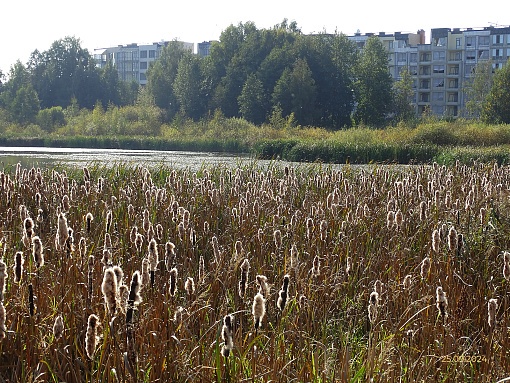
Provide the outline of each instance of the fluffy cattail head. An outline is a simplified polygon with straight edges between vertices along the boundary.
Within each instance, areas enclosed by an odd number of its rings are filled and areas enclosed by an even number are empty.
[[[3,300],[0,300],[0,339],[1,339],[5,338],[6,334],[6,325],[5,327],[6,313],[5,308],[3,304]]]
[[[185,290],[187,294],[189,297],[193,296],[193,295],[195,291],[195,286],[194,279],[191,277],[187,277],[186,281],[185,282]]]
[[[254,320],[254,326],[257,331],[261,326],[262,321],[264,316],[265,316],[265,299],[262,294],[258,293],[257,293],[254,298],[252,309],[252,313]]]
[[[85,218],[86,224],[86,230],[90,235],[92,220],[93,222],[93,216],[90,212],[88,213],[87,213]]]
[[[503,254],[503,259],[504,263],[503,268],[503,275],[505,279],[506,280],[510,280],[510,252],[506,251]]]
[[[398,228],[400,229],[402,227],[404,220],[403,214],[401,210],[397,210],[397,212],[395,214],[395,222]]]
[[[38,236],[34,236],[32,239],[33,258],[37,268],[41,267],[45,264],[44,263],[43,245],[41,240]]]
[[[448,304],[447,297],[446,299],[446,294],[443,290],[441,286],[438,286],[436,290],[436,305],[440,313],[440,314],[443,318],[447,316],[447,312],[446,311]]]
[[[152,238],[149,243],[148,248],[148,257],[150,265],[150,269],[151,271],[155,271],[157,269],[157,265],[159,261],[158,246],[155,238]]]
[[[263,296],[268,297],[268,295],[269,297],[270,287],[267,281],[267,277],[263,275],[257,275],[256,278],[257,283],[259,286],[259,294],[260,292]]]
[[[409,289],[411,287],[412,283],[412,275],[409,274],[405,276],[403,283],[403,285],[405,289]]]
[[[222,349],[222,355],[227,359],[230,353],[230,352],[233,348],[233,340],[232,336],[233,330],[233,320],[231,315],[226,315],[224,318],[223,322],[222,333],[222,337],[224,344],[223,348]]]
[[[283,282],[281,290],[279,292],[279,296],[277,302],[277,307],[281,310],[279,311],[283,311],[286,305],[288,296],[288,289],[290,281],[290,277],[289,275],[285,275],[283,279]]]
[[[449,230],[448,237],[448,242],[449,250],[452,251],[456,251],[458,248],[458,237],[456,229],[452,226]]]
[[[369,298],[368,312],[368,316],[371,324],[374,325],[377,319],[379,300],[379,295],[376,291],[372,291]]]
[[[428,279],[428,277],[430,270],[431,265],[431,261],[429,257],[427,257],[422,260],[420,271],[421,278],[425,280],[426,279]]]
[[[434,252],[438,253],[440,249],[440,234],[439,230],[435,229],[432,234],[432,248]]]
[[[496,313],[498,308],[498,304],[497,299],[493,298],[488,301],[488,323],[490,327],[494,327],[496,323]]]
[[[395,215],[394,211],[389,210],[387,214],[387,227],[388,229],[392,229],[395,223]]]
[[[177,289],[177,282],[178,272],[176,268],[175,267],[170,270],[169,290],[169,292],[171,296],[175,296]]]
[[[85,347],[87,355],[90,359],[93,359],[97,343],[97,334],[99,319],[95,314],[91,314],[88,319],[88,323],[87,328],[85,342]]]
[[[55,319],[55,321],[53,327],[53,334],[56,340],[57,339],[58,339],[63,335],[64,329],[63,319],[61,315],[58,315]]]
[[[102,284],[101,289],[108,311],[111,317],[115,316],[117,309],[117,298],[118,291],[117,278],[113,269],[110,267],[105,270]]]
[[[314,258],[313,262],[313,266],[311,271],[313,276],[317,278],[320,274],[320,265],[321,265],[319,256],[317,254]]]
[[[239,295],[242,299],[243,298],[246,292],[247,285],[248,279],[248,274],[250,266],[248,259],[244,259],[244,260],[241,265],[241,275],[239,283]]]
[[[14,262],[14,282],[18,284],[21,280],[23,272],[23,265],[24,263],[23,252],[19,251],[15,253]]]

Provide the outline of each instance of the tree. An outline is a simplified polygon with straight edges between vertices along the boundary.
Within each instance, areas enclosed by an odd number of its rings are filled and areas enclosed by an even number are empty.
[[[17,90],[16,95],[10,104],[9,109],[11,114],[11,118],[20,124],[27,124],[35,122],[35,118],[40,110],[39,101],[37,94],[33,88],[31,84],[23,86]]]
[[[488,60],[486,61],[479,61],[475,67],[474,70],[473,76],[468,80],[464,90],[467,99],[466,106],[466,111],[469,117],[477,118],[481,116],[484,103],[491,90],[493,74],[492,61]]]
[[[280,105],[284,116],[293,114],[298,124],[309,125],[313,122],[313,116],[315,112],[315,102],[317,94],[315,83],[310,69],[305,59],[297,59],[292,69],[286,69],[276,84],[272,95],[273,105]]]
[[[490,91],[483,104],[482,112],[481,116],[484,121],[490,123],[497,123],[510,124],[510,63],[508,60],[502,68],[496,70],[493,78],[493,82]]]
[[[180,60],[178,66],[177,73],[173,87],[175,95],[180,105],[180,112],[184,115],[196,120],[202,116],[204,109],[204,104],[202,88],[202,76],[200,66],[200,58],[191,53],[187,52]]]
[[[248,77],[238,98],[238,103],[240,112],[243,118],[255,124],[260,124],[264,122],[266,118],[267,106],[268,104],[267,99],[262,82],[255,74],[250,74]]]
[[[406,67],[400,74],[401,78],[393,84],[393,90],[394,106],[395,120],[398,122],[408,122],[412,120],[415,116],[415,111],[412,103],[414,95],[413,86],[413,80],[409,71]]]
[[[74,96],[81,107],[93,108],[97,100],[101,100],[102,90],[100,74],[94,60],[89,51],[81,47],[81,41],[74,37],[64,37],[66,38],[55,41],[47,51],[41,53],[37,50],[33,52],[28,64],[28,69],[32,77],[31,81],[40,99],[42,108],[48,108],[55,106],[67,107]]]
[[[178,69],[179,62],[185,52],[181,44],[177,41],[173,41],[164,47],[160,56],[155,62],[150,65],[147,71],[147,89],[153,98],[156,106],[166,111],[167,120],[172,119],[179,110],[178,101],[174,93],[173,88]]]
[[[356,96],[357,105],[354,116],[356,122],[378,127],[384,125],[386,117],[390,110],[392,98],[391,96],[392,84],[392,79],[388,69],[388,63],[387,52],[379,38],[375,36],[371,36],[366,43],[362,53],[357,67]]]

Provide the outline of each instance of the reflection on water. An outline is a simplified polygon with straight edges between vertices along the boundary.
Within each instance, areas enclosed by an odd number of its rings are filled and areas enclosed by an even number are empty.
[[[29,147],[0,147],[0,169],[9,169],[18,163],[27,168],[36,167],[47,168],[62,164],[80,167],[96,163],[108,166],[118,164],[149,166],[164,165],[181,169],[188,168],[192,170],[198,170],[204,166],[209,166],[223,164],[227,166],[234,166],[240,164],[253,162],[252,158],[247,156],[216,153],[173,151],[130,150],[110,149],[60,148]]]

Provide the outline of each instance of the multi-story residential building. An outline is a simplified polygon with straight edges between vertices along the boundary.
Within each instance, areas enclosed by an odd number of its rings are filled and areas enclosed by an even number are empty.
[[[148,45],[139,45],[135,43],[126,45],[121,45],[114,47],[99,49],[94,49],[94,57],[99,67],[104,67],[109,61],[113,63],[118,72],[120,79],[124,81],[135,81],[142,85],[146,85],[147,81],[146,73],[150,63],[156,60],[160,55],[162,49],[169,44],[169,41],[162,41],[164,42],[155,43]],[[194,43],[180,42],[183,48],[193,52],[194,50]]]
[[[200,57],[204,57],[209,56],[211,47],[212,45],[215,41],[205,41],[201,43],[197,43],[197,53]]]
[[[493,68],[500,68],[510,57],[510,27],[492,27],[463,29],[457,28],[436,28],[431,30],[430,43],[425,44],[425,36],[422,29],[416,34],[405,34],[397,32],[393,34],[382,33],[377,34],[388,51],[388,68],[394,80],[399,80],[401,70],[407,67],[413,78],[413,86],[415,90],[414,104],[418,115],[427,112],[441,116],[459,117],[464,115],[466,101],[465,88],[472,77],[476,66],[479,62],[491,60]],[[374,34],[359,35],[359,33],[348,38],[356,43],[361,50],[365,40]]]

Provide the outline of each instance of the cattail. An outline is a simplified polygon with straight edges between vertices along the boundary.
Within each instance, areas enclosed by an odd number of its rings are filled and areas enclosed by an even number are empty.
[[[67,194],[62,197],[62,208],[64,212],[69,212],[70,208],[70,200],[68,195]]]
[[[161,224],[157,224],[156,227],[156,233],[158,240],[161,240],[163,237],[163,232],[164,230],[162,225]]]
[[[228,358],[230,352],[233,348],[233,340],[232,336],[233,330],[233,320],[231,315],[226,315],[224,318],[223,322],[222,333],[222,337],[224,344],[222,350],[222,355],[226,358]]]
[[[395,223],[395,215],[394,211],[389,210],[387,214],[387,227],[388,229],[392,229]]]
[[[240,257],[244,255],[244,250],[241,241],[237,240],[234,246],[235,252],[236,257]]]
[[[86,239],[85,237],[81,237],[79,242],[78,245],[79,253],[81,258],[83,259],[85,256],[87,252],[87,248]]]
[[[425,201],[421,201],[420,204],[420,209],[419,207],[420,213],[420,219],[421,221],[425,221],[427,217],[427,204]]]
[[[252,309],[252,313],[254,320],[254,324],[255,330],[258,330],[261,326],[262,321],[264,316],[265,316],[265,299],[261,293],[257,293],[254,298]]]
[[[170,270],[169,288],[169,292],[171,296],[175,296],[177,289],[177,282],[178,272],[176,268],[175,267]]]
[[[199,283],[203,282],[205,277],[205,261],[203,256],[201,255],[199,258],[199,266],[198,273]]]
[[[34,224],[33,220],[29,217],[28,217],[24,219],[23,228],[23,242],[27,248],[30,246],[33,234]]]
[[[83,169],[84,175],[83,173],[83,178],[85,182],[90,181],[90,173],[87,167],[84,167]]]
[[[244,260],[241,265],[241,277],[239,283],[239,294],[240,298],[244,298],[244,296],[246,292],[248,278],[248,274],[250,266],[248,259],[244,259]]]
[[[41,203],[41,198],[42,200],[41,194],[38,192],[36,192],[35,197],[36,206],[39,207],[40,207]]]
[[[298,263],[299,263],[298,256],[299,253],[297,248],[296,244],[294,244],[291,246],[290,253],[290,267],[293,268],[297,267]]]
[[[118,297],[119,303],[118,301],[119,308],[122,314],[126,314],[127,310],[127,305],[129,297],[129,288],[127,285],[123,284],[118,286],[118,290],[119,289],[118,293]]]
[[[68,236],[65,243],[65,247],[67,256],[70,257],[72,253],[74,253],[75,248],[74,245],[74,236],[73,234],[74,232],[72,228],[68,228]]]
[[[183,320],[184,309],[182,306],[178,306],[180,307],[177,307],[176,311],[175,311],[173,320],[174,322],[177,326],[178,327],[182,324]]]
[[[280,249],[282,245],[282,238],[281,231],[279,230],[275,230],[273,234],[275,246],[278,249]]]
[[[14,266],[14,280],[15,284],[20,282],[22,277],[24,260],[23,256],[23,252],[19,251],[15,253]]]
[[[103,249],[103,255],[101,261],[101,263],[105,266],[110,266],[112,263],[112,255],[110,249],[105,249],[107,248]]]
[[[432,250],[437,253],[438,253],[440,249],[440,232],[436,229],[435,229],[432,234]]]
[[[267,277],[263,275],[257,275],[256,278],[257,283],[259,286],[259,293],[261,293],[264,297],[268,297],[270,292],[270,287],[268,283],[267,282]]]
[[[34,293],[33,289],[33,285],[31,283],[28,285],[29,295],[29,313],[31,317],[34,316],[35,310]]]
[[[347,275],[350,275],[350,273],[352,269],[352,259],[349,255],[346,259],[346,267],[345,271]]]
[[[510,279],[510,252],[505,251],[503,254],[504,263],[503,268],[503,275],[506,281]]]
[[[445,292],[443,290],[441,286],[438,286],[436,290],[436,305],[438,309],[440,311],[440,315],[444,318],[443,319],[447,316],[446,308],[447,310],[448,303]]]
[[[488,323],[490,327],[494,327],[496,322],[496,313],[498,308],[498,304],[497,300],[498,299],[492,298],[488,301]]]
[[[420,274],[422,279],[424,280],[428,279],[428,277],[430,270],[431,265],[431,261],[429,257],[425,257],[422,261],[421,265]]]
[[[374,283],[374,291],[376,291],[377,292],[379,297],[382,295],[383,284],[382,283],[380,280],[376,280]]]
[[[104,275],[103,281],[101,287],[101,291],[102,291],[106,306],[111,316],[115,316],[117,309],[117,293],[118,289],[117,284],[117,279],[113,268],[110,267],[105,270]]]
[[[38,236],[34,236],[32,239],[33,257],[37,268],[39,268],[43,266],[44,265],[44,261],[43,246],[42,242]]]
[[[58,339],[63,335],[64,329],[63,319],[61,315],[58,315],[55,319],[55,321],[53,327],[53,334],[55,339]]]
[[[155,280],[155,272],[157,268],[157,266],[159,262],[159,257],[157,245],[155,238],[152,238],[149,243],[148,248],[148,258],[150,266],[150,276],[151,286],[154,286]]]
[[[135,243],[136,239],[136,235],[138,234],[138,230],[137,226],[133,226],[130,232],[130,241],[131,243]]]
[[[307,239],[310,240],[311,238],[314,226],[313,219],[309,217],[308,219],[307,217],[306,223],[307,235]]]
[[[397,212],[395,214],[395,222],[397,226],[398,230],[399,229],[402,227],[404,219],[403,214],[401,210],[397,210]]]
[[[38,223],[42,223],[44,218],[44,214],[43,210],[39,208],[38,210],[38,214],[36,218],[36,219]]]
[[[458,248],[458,237],[457,232],[453,226],[449,229],[448,238],[448,242],[449,250],[452,251],[456,251]]]
[[[325,220],[321,220],[319,227],[320,237],[321,240],[324,241],[327,239],[327,234],[328,222]]]
[[[95,314],[91,314],[88,318],[88,322],[85,341],[85,347],[87,355],[90,359],[93,359],[98,339],[97,334],[99,318]]]
[[[126,324],[130,327],[133,323],[133,317],[134,311],[137,305],[143,301],[140,295],[140,289],[142,284],[141,277],[139,271],[135,271],[132,276],[127,304],[126,319]]]
[[[93,220],[93,216],[90,212],[88,213],[87,213],[85,218],[86,222],[86,230],[88,234],[90,234],[91,228],[91,224]]]
[[[143,244],[143,235],[139,233],[136,233],[135,240],[135,246],[138,252],[140,252]]]
[[[148,259],[147,258],[143,258],[142,262],[141,281],[143,286],[148,286],[150,282],[150,273],[149,271],[150,267],[150,263]]]
[[[69,234],[68,231],[67,220],[64,213],[61,212],[58,216],[57,230],[56,239],[55,244],[56,242],[56,249],[59,250],[64,248]]]
[[[279,296],[277,302],[277,307],[281,310],[279,311],[283,311],[286,305],[288,296],[288,289],[290,280],[290,276],[289,275],[285,275],[283,279],[283,284],[281,289],[279,292]]]
[[[175,252],[175,247],[174,243],[170,242],[166,242],[165,247],[165,264],[167,271],[170,271],[173,266],[174,266],[176,253]]]
[[[4,300],[5,289],[6,285],[6,280],[8,277],[8,275],[6,271],[7,267],[3,259],[0,259],[0,301]]]
[[[314,277],[318,277],[320,274],[320,265],[321,265],[319,256],[317,254],[314,258],[313,262],[313,266],[311,272]]]
[[[191,297],[192,297],[195,291],[195,286],[194,281],[192,277],[187,277],[186,281],[185,282],[185,290],[188,296]]]
[[[211,239],[211,244],[213,249],[213,253],[215,258],[215,263],[216,261],[217,263],[220,258],[220,253],[218,240],[216,236],[213,236]]]
[[[94,257],[93,255],[89,255],[88,262],[88,278],[87,276],[88,284],[88,303],[90,304],[92,299],[93,293],[93,284],[94,264]]]
[[[368,313],[369,320],[372,325],[375,324],[377,318],[379,301],[379,295],[376,291],[372,291],[369,298]]]
[[[409,274],[405,276],[403,283],[403,285],[405,289],[409,289],[411,287],[412,283],[412,275]]]
[[[6,311],[3,302],[3,300],[0,300],[0,339],[1,339],[5,338],[6,334],[6,327],[5,323],[6,319]]]

